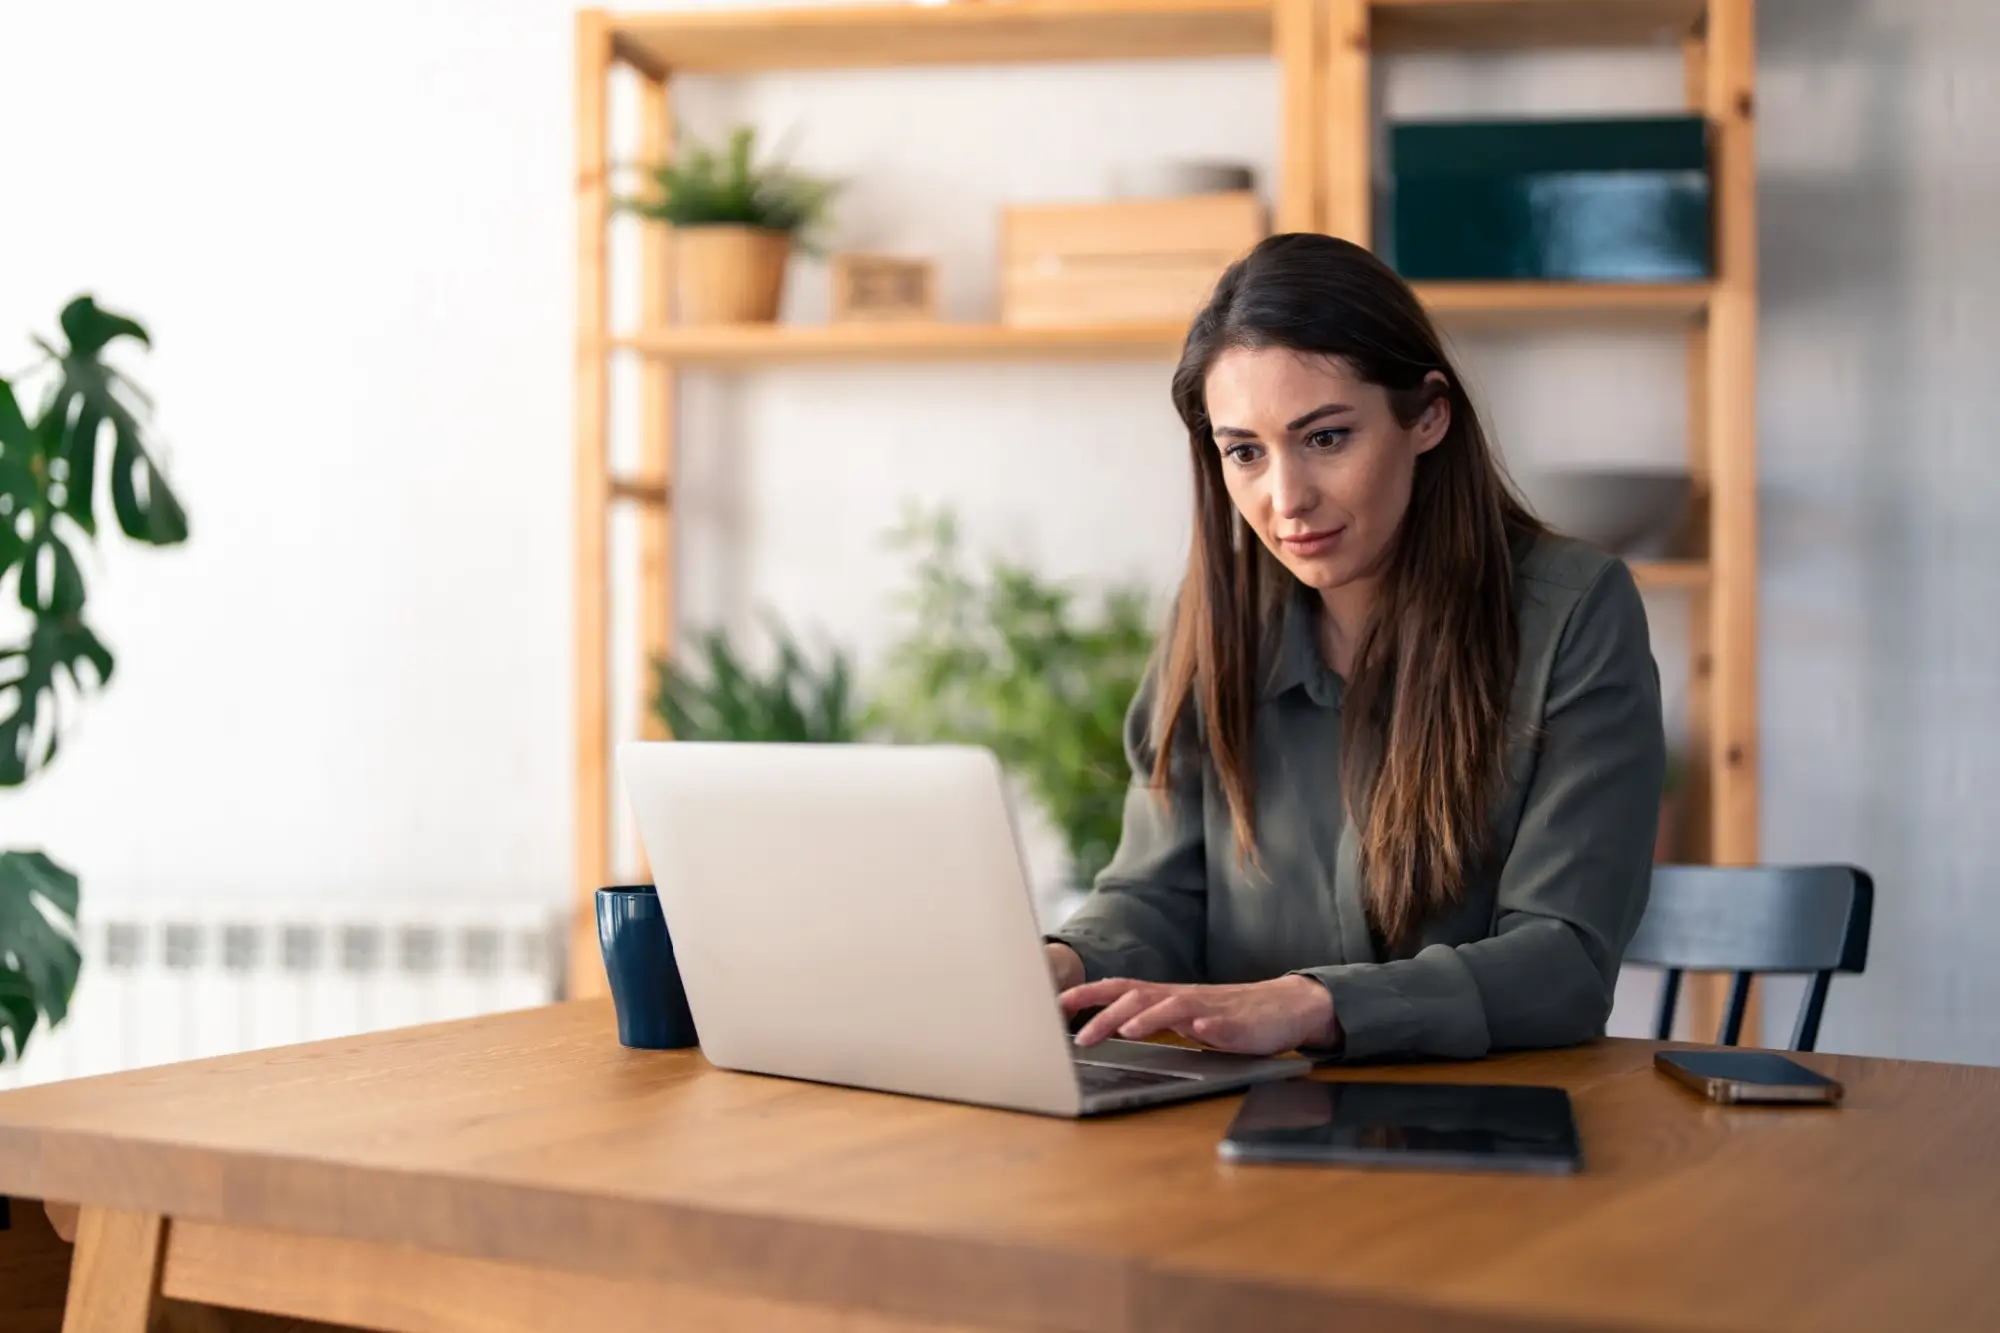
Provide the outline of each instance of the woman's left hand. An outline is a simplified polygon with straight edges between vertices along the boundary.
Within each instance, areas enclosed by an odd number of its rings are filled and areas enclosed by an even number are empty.
[[[1114,1036],[1137,1040],[1167,1031],[1221,1050],[1263,1056],[1306,1046],[1336,1046],[1338,1031],[1329,990],[1311,978],[1293,975],[1259,983],[1215,985],[1162,984],[1114,977],[1078,986],[1061,993],[1065,1014],[1103,1006],[1075,1037],[1078,1046],[1090,1046]]]

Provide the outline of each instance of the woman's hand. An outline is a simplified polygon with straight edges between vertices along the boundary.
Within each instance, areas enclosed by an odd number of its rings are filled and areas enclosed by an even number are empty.
[[[1305,1046],[1337,1046],[1339,1031],[1328,989],[1306,976],[1287,976],[1264,982],[1223,985],[1164,984],[1116,978],[1066,988],[1060,998],[1066,1014],[1103,1006],[1075,1037],[1078,1046],[1090,1046],[1113,1036],[1139,1040],[1167,1030],[1220,1050],[1265,1056]]]
[[[1079,955],[1068,945],[1057,942],[1046,942],[1045,953],[1053,982],[1058,992],[1067,991],[1082,984],[1085,978],[1085,970]]]

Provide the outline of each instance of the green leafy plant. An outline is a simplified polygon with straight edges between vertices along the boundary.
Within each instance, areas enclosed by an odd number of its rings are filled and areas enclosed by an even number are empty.
[[[678,227],[737,225],[788,233],[803,243],[807,234],[823,220],[839,183],[799,174],[781,163],[754,163],[755,130],[747,126],[734,129],[721,152],[693,140],[685,143],[673,160],[644,168],[648,184],[646,193],[618,201],[621,209]]]
[[[107,491],[118,526],[132,540],[157,547],[179,543],[189,535],[186,515],[164,476],[149,436],[150,399],[105,356],[120,339],[149,345],[148,333],[134,320],[102,309],[86,294],[69,303],[58,318],[66,346],[35,340],[47,361],[12,379],[0,378],[0,595],[10,581],[25,622],[24,638],[0,638],[0,787],[19,786],[57,758],[65,699],[101,688],[111,679],[115,658],[85,620],[86,586],[79,550],[96,541],[99,491]],[[17,1058],[42,1019],[52,1027],[65,1017],[81,964],[74,937],[78,879],[39,851],[0,853],[0,1032]],[[22,406],[22,396],[33,385],[41,396],[32,415]]]
[[[845,654],[834,649],[823,663],[816,662],[790,635],[774,625],[775,656],[769,671],[759,672],[740,655],[723,632],[713,629],[696,637],[695,671],[671,662],[655,662],[655,712],[672,736],[680,740],[837,743],[859,740],[863,709],[858,702],[851,663]]]
[[[955,522],[948,514],[915,515],[895,539],[917,557],[911,629],[890,651],[878,713],[894,734],[906,740],[970,743],[990,747],[1047,812],[1066,840],[1074,883],[1085,884],[1110,861],[1120,837],[1124,796],[1131,778],[1123,750],[1123,719],[1149,662],[1155,632],[1147,596],[1135,587],[1110,590],[1092,611],[1074,589],[1039,577],[1021,565],[995,559],[980,573],[969,572]]]

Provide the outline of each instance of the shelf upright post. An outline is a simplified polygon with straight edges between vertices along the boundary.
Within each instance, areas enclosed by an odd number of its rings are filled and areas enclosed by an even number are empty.
[[[609,882],[611,859],[609,828],[609,631],[607,523],[610,494],[608,467],[609,353],[607,242],[609,200],[607,127],[609,74],[613,55],[609,21],[602,10],[586,9],[576,15],[576,217],[578,255],[574,420],[575,660],[575,903],[588,905],[595,889]],[[567,974],[570,995],[601,993],[602,979],[589,912],[577,911],[572,922]]]

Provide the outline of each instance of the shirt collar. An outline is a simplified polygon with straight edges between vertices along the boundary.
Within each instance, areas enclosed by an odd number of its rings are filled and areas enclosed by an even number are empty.
[[[1316,594],[1304,584],[1294,582],[1289,596],[1285,599],[1263,697],[1267,699],[1275,698],[1291,690],[1304,687],[1315,702],[1323,706],[1337,705],[1345,684],[1323,661],[1318,644],[1318,611]]]

